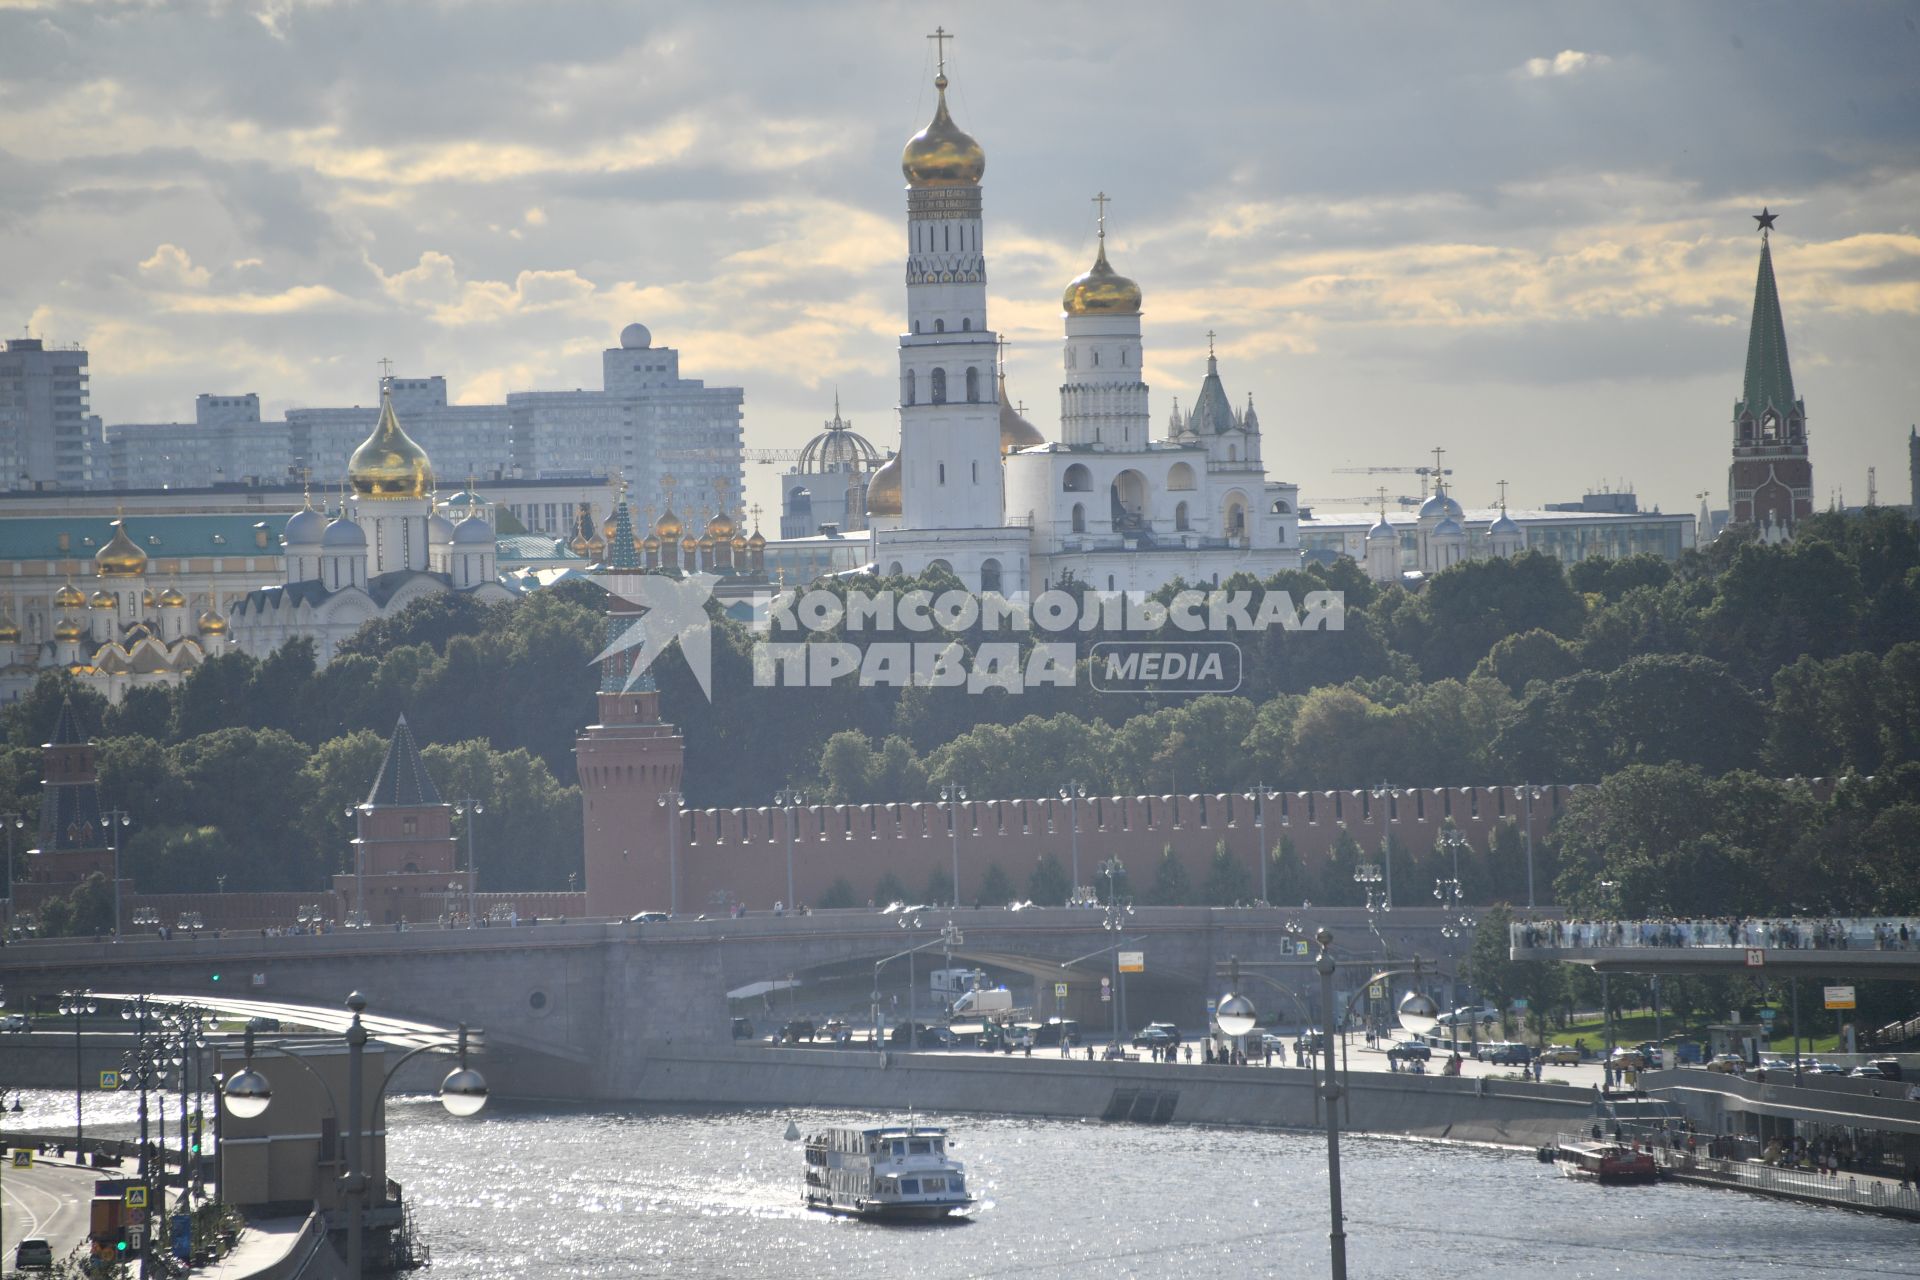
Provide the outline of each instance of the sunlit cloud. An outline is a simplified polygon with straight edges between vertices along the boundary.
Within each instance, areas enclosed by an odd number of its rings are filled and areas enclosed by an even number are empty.
[[[1606,55],[1568,49],[1560,52],[1551,58],[1541,57],[1530,58],[1522,66],[1521,71],[1529,78],[1542,78],[1572,75],[1605,65],[1612,60]]]

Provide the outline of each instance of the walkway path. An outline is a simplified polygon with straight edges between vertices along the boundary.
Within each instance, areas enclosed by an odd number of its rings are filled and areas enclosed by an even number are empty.
[[[0,1171],[0,1201],[4,1202],[4,1229],[0,1231],[0,1248],[4,1249],[5,1269],[11,1270],[18,1241],[35,1236],[49,1240],[55,1260],[65,1257],[86,1240],[95,1172],[67,1162],[37,1156],[31,1170],[8,1166]]]

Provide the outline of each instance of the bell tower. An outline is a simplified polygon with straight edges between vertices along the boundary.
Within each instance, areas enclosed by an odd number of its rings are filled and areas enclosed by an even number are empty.
[[[1796,397],[1770,249],[1770,233],[1778,216],[1765,209],[1756,217],[1762,239],[1742,394],[1733,411],[1734,434],[1729,479],[1729,523],[1759,525],[1763,536],[1777,540],[1789,537],[1798,521],[1813,514],[1813,496],[1804,402]]]

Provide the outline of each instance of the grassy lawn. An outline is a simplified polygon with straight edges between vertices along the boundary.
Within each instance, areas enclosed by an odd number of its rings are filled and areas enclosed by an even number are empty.
[[[1616,1044],[1627,1045],[1653,1040],[1656,1033],[1655,1019],[1649,1011],[1636,1011],[1616,1017],[1613,1024]],[[1605,1023],[1601,1018],[1576,1020],[1564,1028],[1553,1030],[1550,1037],[1552,1043],[1571,1044],[1577,1038],[1584,1038],[1590,1051],[1605,1044]],[[1802,1038],[1801,1054],[1838,1053],[1838,1038],[1833,1032]],[[1704,1030],[1698,1023],[1684,1026],[1671,1016],[1662,1018],[1661,1029],[1669,1038],[1686,1031],[1694,1039],[1704,1040]],[[1770,1048],[1772,1052],[1791,1056],[1794,1038],[1789,1034],[1778,1036],[1771,1041]]]

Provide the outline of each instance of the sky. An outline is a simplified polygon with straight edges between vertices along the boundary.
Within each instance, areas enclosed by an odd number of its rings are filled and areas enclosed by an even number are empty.
[[[1906,439],[1920,400],[1920,4],[1643,4],[921,3],[341,3],[330,0],[0,0],[0,331],[89,347],[94,410],[109,422],[190,420],[196,393],[258,392],[270,418],[290,407],[371,402],[382,356],[403,376],[445,375],[455,400],[497,403],[507,391],[598,386],[600,354],[633,319],[682,353],[682,374],[744,389],[748,447],[797,448],[830,416],[836,392],[857,431],[893,446],[906,236],[899,148],[932,114],[933,26],[948,26],[952,113],[984,145],[990,324],[1009,337],[1008,386],[1043,432],[1057,434],[1062,288],[1092,260],[1096,190],[1109,193],[1110,258],[1141,285],[1154,420],[1193,398],[1213,330],[1228,395],[1259,407],[1269,471],[1321,509],[1353,508],[1379,484],[1417,495],[1417,476],[1341,474],[1339,467],[1416,467],[1442,447],[1462,501],[1534,506],[1624,484],[1667,511],[1724,505],[1732,404],[1741,382],[1763,204],[1780,214],[1773,247],[1798,392],[1807,402],[1817,501],[1863,502],[1872,465],[1885,502],[1908,500]],[[775,503],[776,468],[749,466],[749,496]]]

